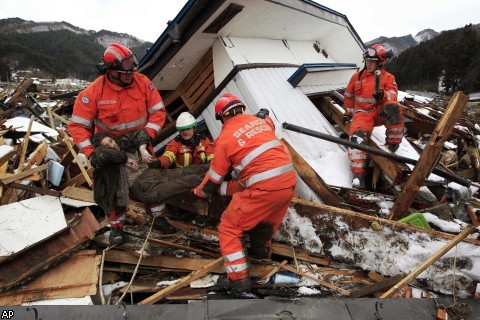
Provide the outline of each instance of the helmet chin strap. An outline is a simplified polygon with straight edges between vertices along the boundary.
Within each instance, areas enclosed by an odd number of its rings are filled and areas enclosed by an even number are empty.
[[[131,83],[127,83],[121,80],[121,76],[118,72],[117,74],[117,77],[113,76],[114,75],[110,72],[108,72],[108,76],[110,80],[116,84],[123,87],[127,87],[132,84]],[[114,81],[111,80],[116,80]]]

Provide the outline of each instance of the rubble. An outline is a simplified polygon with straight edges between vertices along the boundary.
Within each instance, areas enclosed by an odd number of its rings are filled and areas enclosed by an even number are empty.
[[[241,298],[292,297],[379,298],[450,297],[469,298],[475,296],[480,278],[480,243],[477,230],[480,201],[478,197],[478,139],[480,128],[473,119],[462,117],[458,109],[455,117],[449,114],[446,104],[421,103],[405,100],[403,104],[409,135],[402,143],[421,152],[416,167],[377,155],[372,156],[372,171],[368,191],[328,185],[295,150],[295,146],[283,141],[289,149],[299,176],[315,192],[322,202],[294,199],[280,228],[274,238],[272,262],[252,260],[251,275],[255,281],[252,293]],[[127,214],[126,243],[112,248],[108,243],[108,226],[100,209],[93,201],[92,167],[73,143],[65,127],[73,96],[53,97],[42,93],[29,100],[27,79],[1,104],[9,107],[0,112],[0,264],[0,305],[12,305],[45,300],[91,297],[93,304],[144,304],[183,303],[194,300],[238,297],[216,286],[218,274],[224,273],[216,229],[219,218],[229,199],[215,196],[208,202],[187,194],[168,200],[168,218],[178,231],[170,236],[150,231],[151,218],[146,214],[143,204],[131,200]],[[333,92],[317,101],[320,109],[340,130],[347,131],[339,116],[339,94]],[[435,164],[450,175],[466,180],[469,186],[462,186],[443,178],[425,180]],[[414,212],[420,214],[432,230],[396,221]],[[434,152],[428,151],[433,145],[424,142],[425,133],[434,134],[440,130]],[[288,270],[291,283],[282,282],[275,274],[285,275]],[[424,154],[431,158],[452,158],[438,162],[422,160]],[[384,151],[382,143],[372,140],[370,147]],[[410,192],[404,201],[398,201],[405,189]],[[417,176],[416,168],[426,171]],[[400,214],[392,214],[401,205]]]

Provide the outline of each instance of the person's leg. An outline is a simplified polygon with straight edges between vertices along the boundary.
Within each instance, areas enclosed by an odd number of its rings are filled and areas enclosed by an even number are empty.
[[[367,146],[370,136],[374,126],[373,117],[373,112],[358,112],[354,114],[350,127],[350,136],[349,140],[352,142]],[[350,161],[350,167],[353,174],[353,180],[352,185],[356,187],[364,189],[365,187],[365,178],[367,162],[367,152],[350,147],[348,149],[348,154]]]
[[[106,213],[106,217],[110,225],[110,234],[109,239],[110,245],[117,245],[123,243],[124,239],[123,238],[123,233],[124,223],[125,219],[126,207],[122,206],[114,206],[110,212]]]
[[[276,231],[281,223],[287,211],[296,188],[292,187],[286,189],[271,191],[254,190],[253,196],[258,200],[252,206],[252,214],[245,218],[246,222],[244,224],[250,237],[250,247],[249,252],[253,258],[264,259],[269,259],[271,255],[271,240],[273,235]]]
[[[398,102],[394,101],[388,101],[381,107],[381,111],[379,113],[379,119],[375,125],[385,125],[386,129],[386,143],[388,148],[393,152],[397,150],[400,143],[403,137],[404,131],[404,119],[402,109]]]

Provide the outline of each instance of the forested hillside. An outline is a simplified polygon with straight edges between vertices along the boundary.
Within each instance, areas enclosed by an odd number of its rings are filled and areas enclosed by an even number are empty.
[[[387,69],[395,75],[398,84],[401,91],[406,89],[437,92],[440,83],[447,94],[460,90],[467,93],[480,91],[480,33],[477,26],[468,25],[463,28],[443,32],[433,39],[422,43],[403,52],[399,56],[394,58],[387,64]]]
[[[152,43],[142,41],[125,34],[120,34],[104,30],[99,32],[87,31],[79,32],[75,27],[62,22],[60,29],[57,25],[57,31],[52,25],[50,31],[38,32],[31,31],[38,23],[17,19],[5,19],[0,21],[0,81],[6,81],[12,70],[39,69],[45,73],[45,77],[60,78],[66,78],[70,77],[90,81],[96,79],[95,65],[100,61],[105,48],[99,43],[99,39],[117,41],[123,41],[138,45],[130,47],[140,60]],[[13,29],[11,25],[19,27]],[[25,28],[34,25],[29,29]],[[64,25],[68,26],[65,30]],[[20,34],[19,30],[23,30]]]

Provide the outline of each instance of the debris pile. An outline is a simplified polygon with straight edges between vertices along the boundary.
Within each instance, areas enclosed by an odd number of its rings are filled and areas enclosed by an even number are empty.
[[[251,277],[255,280],[252,292],[240,298],[263,298],[269,296],[298,297],[350,297],[411,298],[453,296],[474,298],[480,278],[480,245],[478,228],[480,162],[478,148],[480,125],[457,110],[451,111],[455,97],[447,103],[404,100],[403,107],[408,135],[401,145],[418,151],[417,166],[373,154],[366,190],[327,185],[287,142],[299,176],[323,200],[322,204],[295,198],[274,240],[272,260],[251,260]],[[214,195],[208,202],[187,194],[171,199],[167,203],[169,221],[177,229],[177,233],[165,235],[152,230],[152,220],[141,203],[130,200],[125,244],[109,247],[109,228],[102,211],[93,201],[92,166],[74,144],[66,129],[76,93],[53,95],[31,91],[32,82],[26,79],[17,88],[2,98],[0,116],[0,305],[16,305],[43,300],[79,298],[80,303],[95,304],[149,304],[204,299],[239,298],[234,293],[221,289],[216,282],[218,275],[225,272],[219,248],[216,229],[221,213],[230,199]],[[322,113],[341,131],[349,132],[341,120],[341,94],[333,92],[314,101]],[[386,153],[382,142],[373,138],[369,147]],[[435,168],[447,174],[424,179]],[[428,170],[424,173],[415,171],[420,165]],[[423,158],[436,155],[434,161]]]

